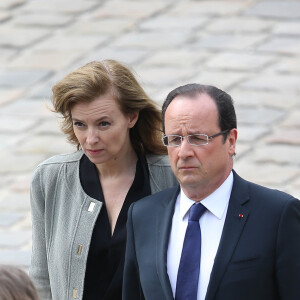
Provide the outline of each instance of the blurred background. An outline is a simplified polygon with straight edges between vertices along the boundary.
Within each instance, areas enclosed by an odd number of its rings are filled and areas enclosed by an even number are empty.
[[[215,85],[231,94],[235,102],[238,121],[238,142],[234,168],[241,175],[254,182],[286,191],[300,198],[300,33],[300,1],[226,0],[221,1],[179,0],[86,0],[78,1],[0,0],[0,7],[0,263],[15,264],[28,270],[31,248],[31,226],[29,196],[29,186],[33,170],[43,160],[53,155],[75,150],[60,132],[57,118],[47,107],[50,103],[52,85],[72,70],[90,61],[112,58],[123,62],[133,70],[148,94],[160,105],[169,91],[180,85],[193,82]]]

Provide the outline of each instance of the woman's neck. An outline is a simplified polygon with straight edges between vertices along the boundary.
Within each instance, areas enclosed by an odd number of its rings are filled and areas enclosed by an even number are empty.
[[[137,155],[131,145],[127,150],[128,151],[123,152],[118,156],[117,156],[111,160],[101,164],[96,165],[99,175],[102,178],[117,177],[124,175],[128,175],[133,172],[135,173],[137,159],[138,159]]]

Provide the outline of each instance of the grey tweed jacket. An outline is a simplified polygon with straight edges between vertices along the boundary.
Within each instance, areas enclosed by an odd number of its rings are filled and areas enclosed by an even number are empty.
[[[79,163],[83,154],[82,150],[69,154],[55,156],[41,163],[35,170],[31,185],[31,203],[33,242],[30,275],[40,295],[42,300],[57,300],[82,299],[86,265],[93,228],[102,206],[100,202],[88,196],[81,187],[79,175]],[[151,194],[178,184],[171,170],[167,156],[160,156],[152,155],[146,157],[149,171]]]

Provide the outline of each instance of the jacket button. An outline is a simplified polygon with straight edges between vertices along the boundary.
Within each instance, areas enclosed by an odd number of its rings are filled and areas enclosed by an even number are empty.
[[[78,295],[78,290],[74,288],[73,291],[73,295],[72,295],[74,299],[76,299]]]
[[[93,212],[94,208],[96,204],[93,202],[91,202],[88,209],[89,212]]]
[[[82,245],[78,245],[77,254],[80,255],[81,255],[83,246]]]

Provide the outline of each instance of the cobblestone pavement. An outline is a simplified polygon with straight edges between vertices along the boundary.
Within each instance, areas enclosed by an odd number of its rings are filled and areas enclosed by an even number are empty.
[[[29,186],[32,173],[37,164],[46,158],[55,154],[73,151],[60,132],[57,119],[48,108],[52,85],[68,72],[89,61],[113,58],[121,61],[133,68],[149,95],[160,104],[171,89],[184,83],[197,82],[215,85],[228,91],[234,98],[237,110],[239,135],[235,168],[242,176],[261,184],[281,189],[300,197],[300,51],[300,1],[263,1],[247,0],[243,1],[133,0],[38,1],[16,0],[0,0],[0,226],[0,263],[13,263],[27,269],[30,261],[31,243],[31,226],[29,200]]]

